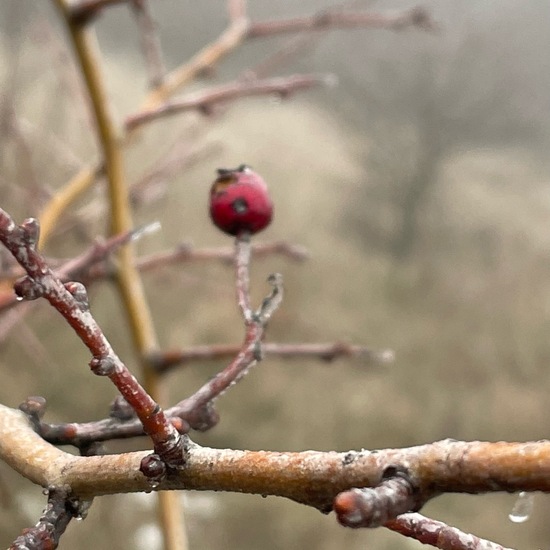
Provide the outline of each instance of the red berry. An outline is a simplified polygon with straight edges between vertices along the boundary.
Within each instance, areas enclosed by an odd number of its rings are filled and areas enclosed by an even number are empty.
[[[210,193],[210,216],[216,226],[223,231],[234,236],[244,232],[255,233],[264,229],[270,223],[273,213],[273,205],[269,195],[266,183],[260,176],[244,164],[235,169],[219,169],[217,178],[213,183]]]

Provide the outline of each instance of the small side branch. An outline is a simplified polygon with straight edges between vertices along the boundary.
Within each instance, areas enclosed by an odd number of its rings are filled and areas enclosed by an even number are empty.
[[[373,350],[367,347],[340,342],[332,343],[269,343],[262,343],[262,353],[266,356],[271,356],[284,359],[315,359],[330,363],[340,358],[361,360],[366,365],[386,364],[392,362],[395,354],[390,350]],[[216,360],[229,358],[235,356],[239,350],[239,345],[213,345],[195,346],[180,350],[170,350],[159,354],[152,359],[156,369],[162,372],[168,371],[180,366],[187,366],[190,362]]]
[[[466,533],[456,528],[417,513],[411,513],[402,515],[397,518],[386,523],[386,527],[405,536],[412,538],[423,544],[427,544],[443,550],[513,550],[490,541],[478,537],[472,534]]]
[[[420,494],[405,471],[391,467],[387,470],[393,472],[389,478],[386,471],[384,477],[380,484],[372,488],[357,488],[340,493],[334,501],[334,508],[339,522],[346,527],[357,528],[363,527],[372,528],[380,527],[388,521],[394,519],[399,515],[420,508],[423,500],[429,500]]]
[[[262,22],[255,22],[250,25],[247,37],[252,38],[265,37],[290,33],[331,29],[362,28],[378,28],[400,30],[410,26],[414,26],[424,30],[432,31],[436,30],[437,26],[427,11],[420,6],[409,10],[388,14],[368,12],[335,11],[329,10],[308,16]]]
[[[140,33],[141,47],[146,64],[149,80],[149,84],[150,88],[154,89],[162,83],[165,72],[165,68],[159,39],[148,0],[131,0],[132,7],[135,14]]]
[[[143,124],[157,119],[192,110],[198,110],[208,115],[215,106],[241,98],[262,95],[275,95],[282,98],[286,98],[296,92],[309,89],[327,82],[327,76],[311,75],[293,75],[288,77],[273,78],[254,81],[241,80],[206,90],[178,100],[174,100],[158,107],[148,110],[142,110],[126,119],[126,131],[131,131]]]
[[[58,547],[60,537],[65,531],[70,521],[76,517],[80,518],[84,517],[91,502],[81,502],[77,499],[71,498],[66,490],[53,488],[49,491],[48,502],[47,506],[38,522],[34,527],[26,529],[23,532],[10,546],[10,550],[51,550]]]
[[[152,438],[156,452],[171,465],[181,465],[184,461],[184,439],[166,418],[161,408],[148,394],[118,357],[90,312],[86,290],[82,284],[71,282],[64,284],[54,274],[36,249],[39,237],[39,225],[36,219],[28,219],[18,227],[13,220],[4,210],[0,209],[0,240],[25,270],[27,275],[16,283],[15,292],[21,299],[32,300],[43,297],[61,314],[92,353],[93,357],[89,365],[95,374],[109,377],[124,398],[132,407],[143,425],[145,432]]]
[[[261,344],[268,321],[281,303],[283,294],[282,278],[281,274],[273,274],[267,279],[272,288],[271,294],[265,298],[257,311],[253,311],[250,303],[249,274],[251,250],[250,236],[249,232],[242,232],[235,238],[235,260],[237,299],[245,324],[245,339],[235,358],[231,361],[229,365],[204,385],[193,395],[183,400],[173,407],[167,410],[167,415],[185,418],[193,429],[204,430],[211,428],[218,420],[217,414],[213,408],[213,401],[245,375],[251,367],[263,358],[262,348]]]

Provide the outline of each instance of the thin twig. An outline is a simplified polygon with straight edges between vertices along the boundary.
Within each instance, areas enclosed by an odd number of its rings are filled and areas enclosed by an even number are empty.
[[[56,488],[49,491],[48,502],[47,506],[37,524],[33,527],[24,530],[23,534],[14,540],[9,550],[48,550],[57,548],[59,543],[59,539],[65,531],[69,523],[73,518],[78,517],[82,519],[86,514],[89,502],[80,502],[76,499],[70,497],[66,489]]]
[[[36,249],[39,231],[38,222],[31,218],[18,227],[8,214],[0,208],[0,240],[13,255],[27,273],[27,277],[19,280],[16,285],[15,291],[21,299],[31,300],[43,297],[61,314],[93,355],[90,367],[95,374],[109,377],[126,400],[132,407],[143,425],[145,431],[151,438],[158,454],[170,464],[181,465],[184,461],[184,440],[166,418],[163,411],[131,374],[115,352],[90,312],[85,289],[80,283],[69,283],[65,285],[57,278]]]
[[[328,362],[332,362],[339,358],[359,359],[368,364],[385,364],[393,361],[394,355],[391,350],[373,350],[364,346],[352,345],[342,342],[334,343],[299,343],[295,344],[281,343],[262,343],[262,353],[266,356],[272,356],[284,359],[309,358]],[[155,367],[161,372],[169,371],[179,366],[186,365],[195,361],[206,361],[225,359],[235,356],[239,350],[239,345],[213,345],[195,346],[179,350],[171,350],[160,353],[154,360]]]
[[[311,89],[311,88],[327,82],[327,76],[299,74],[290,76],[253,81],[247,80],[239,80],[194,94],[187,97],[164,104],[157,108],[149,110],[142,110],[126,118],[126,128],[130,131],[141,125],[158,119],[187,111],[198,110],[208,114],[215,106],[240,98],[261,95],[275,95],[285,98],[298,91]]]
[[[285,19],[251,23],[246,38],[254,38],[308,31],[324,30],[334,28],[379,28],[399,30],[409,26],[415,26],[424,30],[433,31],[438,28],[427,11],[421,7],[414,8],[389,14],[357,11],[353,12],[326,10],[313,15]]]
[[[184,64],[167,74],[161,86],[150,92],[140,107],[140,111],[146,111],[154,109],[165,103],[178,90],[193,80],[204,71],[212,67],[241,44],[246,37],[249,23],[246,16],[232,21],[222,34],[213,42],[209,44]]]
[[[184,262],[193,262],[217,260],[228,263],[234,261],[234,249],[229,247],[209,248],[202,248],[196,249],[189,243],[182,243],[173,250],[155,253],[142,257],[137,260],[137,265],[140,270],[147,271],[163,266]],[[277,254],[284,256],[295,261],[303,261],[308,258],[308,251],[302,246],[282,241],[275,241],[266,243],[253,244],[251,248],[251,252],[253,256],[258,258]]]
[[[63,189],[55,193],[46,205],[39,216],[41,223],[41,228],[40,247],[43,248],[53,233],[58,221],[68,208],[72,204],[87,190],[91,187],[98,177],[104,173],[104,169],[102,165],[92,167],[86,167],[80,170],[69,182]]]
[[[227,10],[229,21],[234,22],[246,18],[247,14],[247,4],[246,0],[227,0]]]
[[[123,145],[109,105],[105,81],[101,73],[99,53],[91,33],[71,15],[71,7],[66,0],[56,0],[70,32],[77,58],[83,72],[97,125],[99,145],[102,151],[106,174],[109,195],[111,234],[117,234],[131,231],[133,226],[130,200],[123,155]],[[157,351],[158,344],[151,314],[145,295],[141,279],[136,267],[133,248],[128,245],[119,249],[116,276],[117,286],[130,327],[131,336],[142,367],[144,388],[149,392],[151,401],[161,402],[163,395],[159,377],[150,364],[148,357]],[[159,405],[155,404],[161,415],[156,420],[161,420],[158,430],[161,435],[155,443],[155,451],[165,463],[180,466],[185,460],[184,452],[187,439],[179,435],[177,431],[164,417]],[[170,524],[174,515],[170,508],[181,508],[180,502],[173,495],[161,494],[159,498],[161,520],[164,525]],[[170,526],[170,532],[179,532],[179,526]],[[145,430],[150,436],[152,427],[144,426]],[[168,546],[168,534],[164,540]],[[143,422],[140,413],[136,412]]]
[[[245,322],[248,325],[252,320],[252,310],[250,300],[250,287],[249,271],[251,251],[250,233],[244,232],[236,237],[235,242],[235,258],[236,280],[237,302],[239,306]]]
[[[268,281],[272,288],[271,294],[265,298],[256,312],[252,310],[250,299],[249,280],[250,258],[251,251],[250,236],[249,232],[242,232],[235,238],[235,260],[237,301],[245,322],[245,337],[242,345],[235,357],[228,366],[205,384],[194,394],[169,409],[168,415],[185,418],[193,428],[203,430],[208,429],[219,420],[213,408],[213,401],[245,375],[251,367],[263,359],[261,343],[271,316],[281,303],[283,293],[282,278],[281,274],[273,274],[269,276]]]
[[[166,71],[164,63],[159,39],[148,0],[130,0],[135,14],[140,33],[141,48],[144,56],[149,77],[149,86],[153,89],[159,86],[162,82]]]
[[[386,527],[405,536],[413,538],[423,544],[428,544],[442,550],[513,550],[498,544],[464,532],[456,528],[417,513],[410,513],[399,516],[385,524]]]

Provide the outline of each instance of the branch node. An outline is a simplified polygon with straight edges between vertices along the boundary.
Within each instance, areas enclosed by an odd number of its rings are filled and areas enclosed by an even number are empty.
[[[112,357],[108,356],[103,356],[99,357],[93,357],[89,364],[90,367],[93,373],[99,376],[108,376],[114,373],[116,369],[115,362]]]
[[[110,408],[109,415],[112,418],[123,421],[129,420],[135,418],[135,412],[130,405],[122,395],[117,395],[113,401]]]
[[[14,284],[14,291],[17,296],[18,300],[26,300],[30,301],[38,299],[44,296],[46,290],[43,285],[38,282],[29,276],[24,276],[16,281]]]
[[[39,221],[35,218],[29,218],[24,220],[20,226],[22,233],[22,238],[26,246],[34,250],[35,250],[39,240],[40,234],[40,225]]]
[[[81,311],[85,312],[89,311],[90,307],[89,302],[87,291],[85,287],[82,283],[78,282],[69,282],[64,285],[68,291],[74,298],[78,306]]]
[[[153,453],[144,457],[141,461],[139,470],[145,477],[151,488],[157,488],[166,477],[167,473],[167,468],[165,463],[158,454]]]
[[[338,520],[342,525],[353,528],[376,528],[404,513],[419,509],[421,502],[418,497],[418,493],[405,469],[399,466],[390,466],[385,469],[382,480],[379,485],[373,488],[356,488],[341,493],[334,499],[334,507]]]
[[[214,407],[213,403],[210,401],[203,406],[195,409],[186,415],[185,419],[189,424],[192,429],[203,432],[212,428],[217,425],[220,419],[219,414]]]
[[[46,398],[39,396],[28,396],[24,402],[19,405],[19,409],[27,415],[34,429],[37,433],[41,433],[41,422],[40,422],[44,415],[46,410]]]
[[[256,313],[256,316],[259,320],[261,324],[265,326],[275,311],[277,310],[281,303],[283,298],[283,276],[279,273],[274,273],[269,275],[267,282],[273,287],[270,295],[264,299],[260,307]]]

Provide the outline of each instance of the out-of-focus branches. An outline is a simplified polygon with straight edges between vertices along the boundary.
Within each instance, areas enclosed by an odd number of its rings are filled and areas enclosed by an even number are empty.
[[[324,83],[328,80],[326,76],[308,75],[294,75],[287,77],[247,81],[243,80],[216,87],[181,99],[172,101],[155,109],[140,112],[130,116],[126,120],[126,126],[129,131],[145,123],[164,117],[191,110],[198,110],[208,115],[217,105],[240,98],[261,95],[275,95],[282,98],[286,98],[297,91],[306,90]]]

